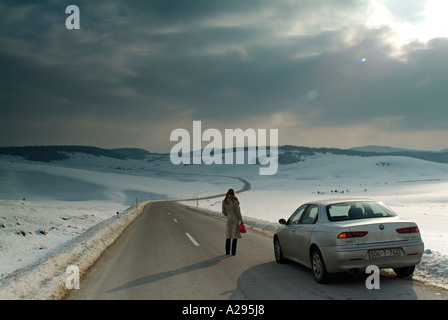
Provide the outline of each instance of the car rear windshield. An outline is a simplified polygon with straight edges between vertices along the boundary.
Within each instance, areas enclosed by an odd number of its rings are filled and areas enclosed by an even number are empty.
[[[342,221],[360,219],[383,217],[392,217],[397,215],[393,211],[381,203],[377,202],[359,201],[361,202],[348,202],[331,204],[326,207],[328,217],[330,221]]]

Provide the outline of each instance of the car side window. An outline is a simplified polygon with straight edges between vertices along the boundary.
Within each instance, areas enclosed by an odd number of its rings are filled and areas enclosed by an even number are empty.
[[[288,221],[287,224],[298,224],[304,212],[307,207],[307,205],[302,205],[304,206],[299,207],[291,216]]]
[[[310,205],[307,209],[303,215],[303,217],[300,221],[301,224],[312,224],[316,223],[318,216],[318,206],[316,205]]]

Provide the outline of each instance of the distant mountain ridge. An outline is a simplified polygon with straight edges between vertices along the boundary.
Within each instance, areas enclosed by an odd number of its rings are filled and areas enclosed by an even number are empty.
[[[279,163],[289,163],[300,161],[300,155],[314,155],[317,153],[330,153],[338,155],[369,157],[374,156],[405,156],[438,163],[448,163],[448,150],[445,149],[438,152],[432,151],[426,151],[407,149],[387,147],[368,146],[364,147],[358,147],[349,149],[327,148],[314,148],[291,146],[279,147]],[[280,150],[284,150],[282,155]],[[297,161],[293,159],[298,157]]]
[[[120,148],[116,149],[113,149],[111,150],[119,154],[120,154],[126,158],[131,159],[143,159],[147,156],[151,154],[150,152],[144,149],[138,148]]]
[[[400,148],[387,146],[369,145],[368,146],[356,147],[350,148],[349,150],[363,151],[367,152],[384,153],[405,152],[417,152],[419,153],[424,152],[428,152],[432,153],[437,151],[420,150],[412,149]],[[438,152],[448,152],[448,148],[440,151]]]
[[[102,156],[117,159],[125,160],[126,158],[137,159],[145,158],[143,155],[149,154],[149,151],[133,148],[111,149],[106,149],[89,146],[26,146],[24,147],[0,147],[0,154],[22,157],[27,160],[41,162],[48,162],[64,160],[70,158],[69,154],[82,153],[98,156]]]
[[[440,163],[448,163],[448,148],[437,152],[375,146],[357,147],[349,149],[329,148],[318,148],[288,145],[278,146],[278,156],[279,164],[289,164],[304,161],[306,156],[313,156],[319,153],[352,156],[368,157],[375,156],[405,156]],[[154,154],[144,149],[138,148],[126,148],[106,149],[89,146],[27,146],[25,147],[0,147],[0,154],[22,157],[27,160],[42,162],[48,162],[64,160],[70,158],[70,154],[79,153],[84,153],[100,157],[101,156],[122,160],[129,159],[144,159]],[[168,153],[158,155],[169,157]],[[249,147],[244,147],[246,153]]]

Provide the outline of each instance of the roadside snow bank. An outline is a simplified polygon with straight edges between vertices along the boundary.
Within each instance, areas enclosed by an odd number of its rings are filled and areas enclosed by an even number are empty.
[[[424,252],[422,259],[420,263],[416,268],[414,273],[414,277],[418,280],[428,284],[442,288],[448,291],[448,254],[428,249],[427,248]]]
[[[121,214],[100,222],[80,235],[65,243],[62,249],[53,252],[35,263],[31,264],[8,275],[0,280],[0,300],[31,299],[35,300],[46,299],[59,299],[63,297],[68,290],[65,285],[66,275],[66,268],[71,265],[75,265],[79,268],[80,276],[91,266],[107,247],[111,245],[125,229],[128,226],[142,213],[144,208],[150,201],[141,204],[138,209],[130,208]]]

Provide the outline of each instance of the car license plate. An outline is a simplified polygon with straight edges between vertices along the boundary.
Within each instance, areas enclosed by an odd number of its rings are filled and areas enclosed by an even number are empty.
[[[390,249],[383,249],[373,250],[369,250],[369,257],[372,258],[392,257],[396,256],[400,256],[400,249],[398,248],[392,248]]]

